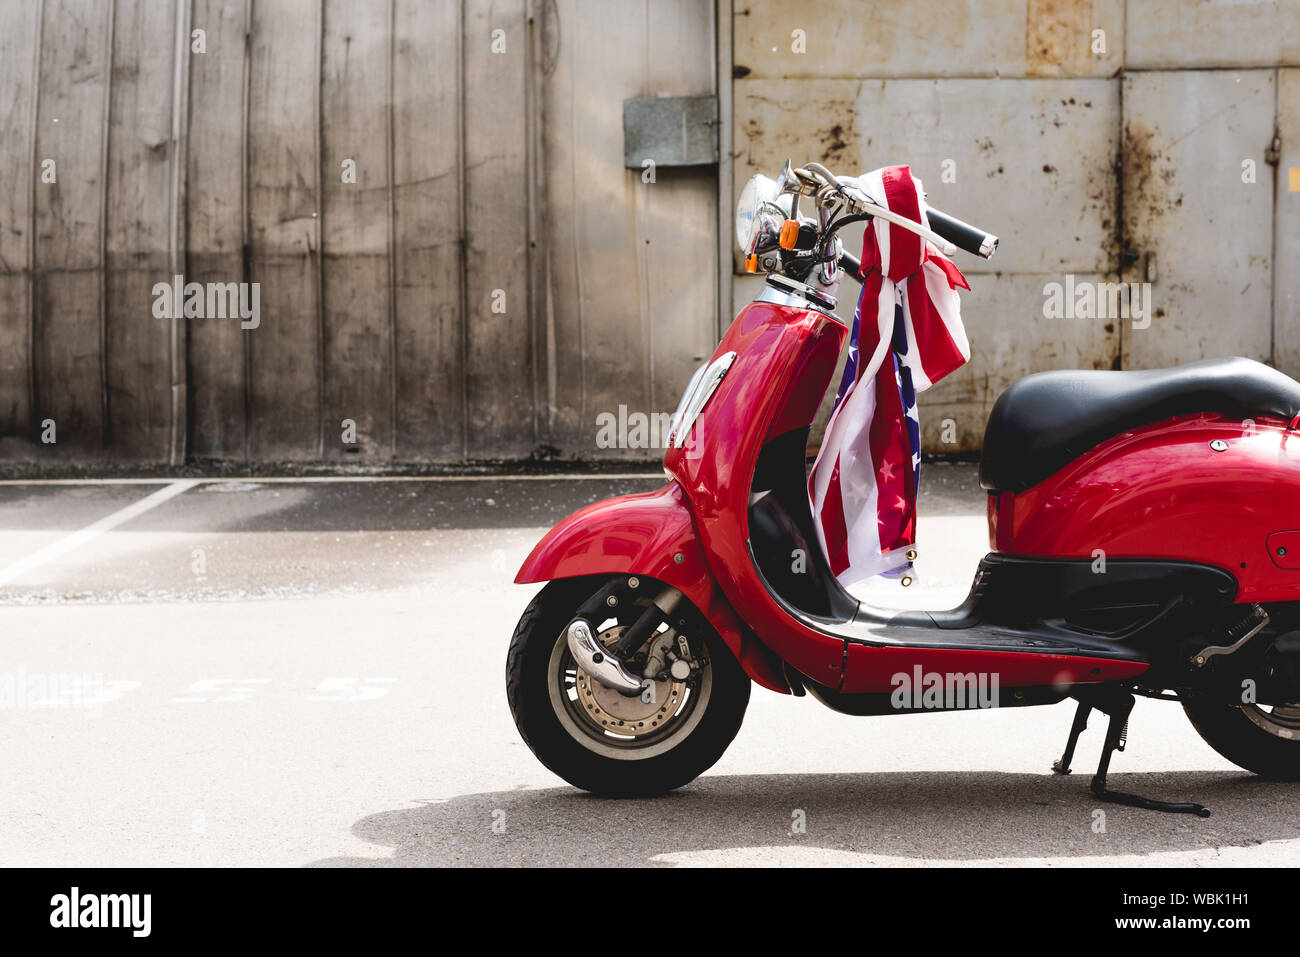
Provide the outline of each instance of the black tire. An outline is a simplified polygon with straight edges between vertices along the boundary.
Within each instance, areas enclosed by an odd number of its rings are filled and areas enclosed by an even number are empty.
[[[511,640],[506,665],[507,697],[517,727],[525,743],[545,766],[577,788],[607,797],[646,797],[661,794],[689,783],[718,761],[738,732],[750,697],[750,680],[728,648],[711,628],[704,637],[707,647],[708,692],[695,701],[701,714],[657,747],[669,748],[643,757],[631,750],[618,758],[592,750],[603,747],[598,732],[585,734],[572,717],[565,726],[560,715],[564,705],[555,700],[552,683],[565,693],[554,666],[558,656],[568,656],[562,633],[583,601],[601,586],[601,578],[564,579],[547,584],[524,611]]]
[[[1186,699],[1183,704],[1184,710],[1196,731],[1215,751],[1239,767],[1269,779],[1283,781],[1300,781],[1300,722],[1293,718],[1287,721],[1270,719],[1268,712],[1253,706],[1233,706],[1200,696]],[[1295,735],[1289,739],[1261,726],[1260,721]]]

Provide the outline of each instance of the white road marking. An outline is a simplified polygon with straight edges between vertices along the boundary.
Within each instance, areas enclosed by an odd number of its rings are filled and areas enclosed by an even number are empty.
[[[192,683],[181,695],[170,698],[170,703],[224,703],[248,701],[263,687],[272,683],[270,678],[245,678],[243,679],[201,679]]]
[[[200,481],[192,478],[176,481],[136,502],[117,511],[26,556],[15,561],[0,571],[0,586],[10,584],[27,572],[44,565],[88,543],[103,533],[131,520],[195,486]]]
[[[386,696],[391,686],[397,682],[397,678],[389,677],[327,677],[318,684],[313,694],[306,696],[304,700],[310,702],[347,702],[375,700]]]
[[[50,673],[31,671],[20,665],[16,674],[0,675],[0,686],[7,686],[10,693],[0,696],[0,709],[17,708],[36,710],[79,710],[88,719],[102,718],[104,705],[117,701],[126,694],[139,688],[143,682],[127,680],[105,680],[100,673]]]

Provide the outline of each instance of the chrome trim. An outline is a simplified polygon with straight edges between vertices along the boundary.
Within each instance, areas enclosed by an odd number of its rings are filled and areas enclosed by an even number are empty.
[[[979,249],[979,255],[986,260],[991,258],[998,248],[999,241],[998,237],[987,234]]]
[[[576,619],[567,627],[566,636],[568,648],[580,668],[594,680],[628,697],[638,695],[642,692],[642,679],[631,674],[620,661],[600,646],[589,623],[583,619]]]
[[[836,307],[836,298],[809,285],[778,274],[772,274],[767,277],[765,288],[755,301],[798,307],[812,308],[829,314]]]
[[[1252,613],[1255,623],[1245,634],[1230,645],[1222,646],[1209,646],[1201,650],[1192,660],[1193,665],[1198,668],[1203,667],[1211,657],[1233,654],[1269,624],[1270,618],[1267,613],[1260,605],[1256,604],[1253,609]]]
[[[669,437],[670,441],[677,431],[682,419],[684,411],[700,381],[711,364],[707,361],[699,366],[679,399],[679,403],[672,416]]]
[[[679,449],[684,447],[695,423],[712,395],[727,373],[737,355],[734,350],[717,358],[704,369],[702,377],[697,374],[697,380],[690,390],[679,420],[675,422],[669,444]]]

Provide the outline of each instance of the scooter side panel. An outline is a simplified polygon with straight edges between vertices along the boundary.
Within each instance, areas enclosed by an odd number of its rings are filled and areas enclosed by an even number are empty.
[[[808,628],[785,613],[764,586],[748,554],[749,491],[758,456],[774,422],[790,404],[789,387],[793,373],[802,370],[811,353],[838,352],[847,331],[841,323],[816,311],[755,301],[741,311],[718,347],[717,354],[736,351],[736,360],[697,423],[685,449],[669,449],[664,461],[666,469],[679,481],[691,503],[711,569],[728,600],[762,642],[799,671],[832,688],[841,683],[845,646],[844,639]],[[811,376],[798,379],[798,389],[814,391],[819,401],[827,381],[813,382]],[[810,400],[805,406],[815,412],[816,404]]]
[[[670,483],[657,491],[608,499],[583,508],[556,525],[534,548],[516,575],[515,583],[531,583],[591,575],[635,574],[656,579],[680,590],[718,631],[753,681],[773,691],[791,693],[779,660],[751,635],[715,583],[703,554],[688,505],[678,484]]]
[[[1064,558],[1142,558],[1196,562],[1216,566],[1235,575],[1239,583],[1237,603],[1300,600],[1300,568],[1286,568],[1271,551],[1270,535],[1300,527],[1300,435],[1289,431],[1285,422],[1267,419],[1245,423],[1215,415],[1179,416],[1115,436],[1035,487],[1019,494],[1001,493],[990,510],[996,550],[1015,555]]]
[[[996,678],[998,688],[1062,687],[1132,678],[1146,671],[1150,665],[1141,662],[1061,655],[912,647],[871,647],[850,643],[846,679],[842,691],[847,694],[888,693],[896,690],[901,679],[911,677],[918,668],[926,675],[945,677],[972,675],[988,684]]]

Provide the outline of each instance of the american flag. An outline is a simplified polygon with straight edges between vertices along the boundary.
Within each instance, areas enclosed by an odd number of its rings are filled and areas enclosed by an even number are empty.
[[[905,552],[915,544],[916,496],[920,462],[920,427],[915,396],[969,359],[969,346],[961,320],[957,289],[970,287],[956,266],[916,234],[878,218],[866,229],[862,259],[864,285],[854,316],[845,371],[837,391],[835,407],[808,485],[820,542],[838,579],[846,586],[878,574],[897,574],[910,565]],[[893,166],[860,177],[856,184],[876,203],[915,222],[928,223],[921,185],[906,166]]]

